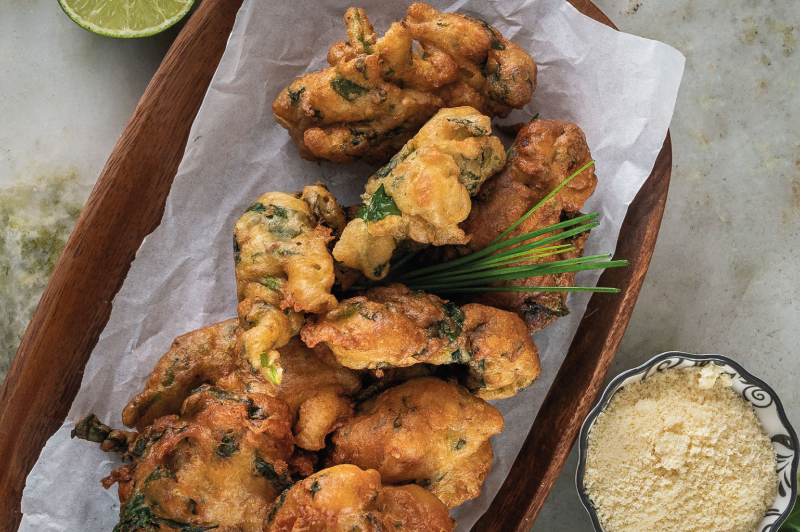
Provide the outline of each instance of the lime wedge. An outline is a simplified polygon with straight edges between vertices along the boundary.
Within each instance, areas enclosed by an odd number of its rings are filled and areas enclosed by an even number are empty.
[[[94,33],[110,37],[123,38],[143,37],[160,33],[180,20],[191,8],[193,0],[58,0],[61,7],[72,20],[82,27]]]

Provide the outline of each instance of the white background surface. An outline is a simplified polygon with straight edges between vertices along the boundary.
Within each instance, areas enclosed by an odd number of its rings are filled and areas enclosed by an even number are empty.
[[[796,47],[800,20],[800,3],[790,0],[763,2],[739,0],[697,3],[690,0],[647,1],[601,0],[597,4],[622,30],[675,45],[688,59],[672,127],[675,166],[665,219],[651,268],[627,333],[610,375],[635,365],[660,352],[673,349],[697,352],[716,352],[732,356],[779,391],[793,424],[800,425],[800,398],[796,384],[800,361],[798,324],[800,320],[800,275],[797,268],[800,239],[800,132],[795,124],[800,112]],[[32,182],[55,168],[77,167],[80,181],[92,183],[168,44],[169,35],[141,41],[109,41],[83,31],[65,17],[54,0],[5,1],[0,22],[0,192],[16,183]],[[571,458],[533,530],[591,530],[580,506],[571,481],[575,463]],[[98,474],[107,467],[98,463]]]

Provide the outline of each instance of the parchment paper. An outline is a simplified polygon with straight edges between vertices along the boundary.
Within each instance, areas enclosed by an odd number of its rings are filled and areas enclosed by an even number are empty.
[[[271,104],[277,93],[299,75],[324,68],[328,46],[346,37],[342,18],[350,2],[343,0],[299,0],[283,1],[245,0],[226,50],[193,126],[186,151],[169,196],[162,223],[144,242],[114,303],[110,319],[87,365],[81,387],[63,427],[49,440],[27,481],[22,502],[22,531],[111,530],[116,523],[119,506],[115,489],[104,491],[98,480],[120,464],[115,456],[100,452],[95,444],[69,439],[69,432],[79,418],[94,411],[105,423],[121,428],[121,409],[141,388],[153,366],[179,334],[235,316],[236,299],[231,242],[233,223],[256,197],[269,190],[295,191],[321,178],[344,204],[356,203],[366,180],[376,169],[362,164],[348,166],[318,165],[301,160],[287,134],[272,118]],[[599,184],[585,211],[599,211],[602,226],[592,231],[585,253],[613,252],[627,207],[649,174],[668,130],[685,58],[668,45],[620,33],[581,15],[563,0],[431,1],[438,10],[464,12],[484,19],[528,51],[539,65],[539,85],[530,104],[505,122],[528,120],[534,115],[573,121],[583,128],[595,159]],[[488,506],[508,472],[561,363],[585,309],[590,294],[571,294],[567,303],[573,312],[534,337],[542,358],[543,373],[539,382],[508,400],[494,401],[506,419],[506,431],[492,439],[496,460],[480,497],[453,511],[461,531],[467,531]],[[404,15],[406,3],[365,0],[356,3],[365,9],[380,35]],[[600,272],[583,272],[576,283],[594,285]]]

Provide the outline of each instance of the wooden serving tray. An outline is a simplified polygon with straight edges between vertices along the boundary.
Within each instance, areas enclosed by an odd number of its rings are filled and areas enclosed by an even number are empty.
[[[0,527],[7,531],[17,530],[21,519],[20,503],[26,478],[49,437],[62,425],[81,383],[84,367],[108,320],[113,301],[144,238],[157,227],[195,117],[221,57],[242,0],[204,0],[183,28],[143,95],[104,168],[58,262],[15,357],[0,394]],[[654,249],[667,196],[671,165],[671,142],[668,134],[651,174],[629,208],[621,230],[615,257],[629,259],[630,267],[605,270],[598,285],[620,287],[621,294],[593,294],[571,347],[510,473],[488,510],[472,531],[529,531],[568,455],[582,423],[599,390],[624,333],[643,282]],[[609,19],[588,0],[568,0],[582,13],[616,29]]]

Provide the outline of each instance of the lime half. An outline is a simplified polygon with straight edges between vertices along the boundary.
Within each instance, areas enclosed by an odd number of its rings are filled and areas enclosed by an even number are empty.
[[[162,32],[180,20],[191,8],[193,0],[58,0],[62,8],[71,19],[82,27],[94,33],[106,36],[120,38],[129,38],[149,36]]]

